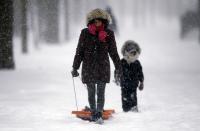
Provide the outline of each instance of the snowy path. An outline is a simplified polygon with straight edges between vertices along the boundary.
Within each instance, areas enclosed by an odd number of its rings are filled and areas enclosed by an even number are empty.
[[[84,131],[88,130],[101,131],[119,130],[128,131],[132,130],[137,131],[186,131],[196,131],[200,130],[200,90],[199,86],[200,82],[200,46],[193,42],[182,42],[177,38],[167,39],[175,36],[172,34],[164,37],[165,32],[161,32],[159,39],[153,35],[144,40],[145,35],[138,35],[137,39],[142,45],[143,53],[142,51],[141,61],[143,65],[145,76],[145,88],[143,92],[138,92],[139,104],[140,113],[123,113],[121,107],[120,88],[111,83],[107,85],[106,92],[106,101],[105,108],[114,108],[117,112],[111,120],[105,121],[105,125],[98,125],[80,120],[71,115],[71,110],[76,110],[74,99],[74,95],[72,81],[70,73],[76,42],[72,42],[65,46],[56,47],[56,46],[42,48],[42,51],[33,51],[30,55],[26,56],[16,53],[17,66],[17,70],[13,71],[0,71],[0,130],[3,131],[49,131],[53,130],[66,131]],[[87,93],[85,88],[81,83],[79,78],[75,78],[79,108],[87,105]]]

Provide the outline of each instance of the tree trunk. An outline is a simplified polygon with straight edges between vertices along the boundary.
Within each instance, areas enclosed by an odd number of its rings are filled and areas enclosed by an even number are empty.
[[[13,53],[13,44],[12,40],[13,36],[13,0],[1,0],[0,3],[0,69],[14,69],[15,65],[14,66]]]
[[[22,11],[21,9],[22,13],[21,11],[22,17],[22,53],[27,53],[28,51],[27,35],[27,0],[22,0]]]
[[[199,38],[198,39],[200,44],[200,0],[198,0],[198,22],[199,34]]]
[[[30,6],[29,11],[30,9],[31,21],[31,28],[33,36],[33,40],[34,46],[36,49],[39,49],[39,38],[40,40],[39,35],[39,16],[38,5],[39,7],[38,2],[38,0],[31,0],[33,1],[29,1]]]
[[[65,0],[65,30],[66,40],[69,40],[70,35],[69,34],[69,0]]]
[[[51,43],[58,43],[59,39],[59,24],[58,26],[59,22],[58,24],[59,17],[58,12],[58,7],[59,1],[57,0],[50,0],[46,1],[47,6],[46,4],[46,6],[47,8],[43,10],[45,10],[47,14],[45,18],[47,20],[45,21],[47,26],[45,32],[45,38],[46,42]]]
[[[13,13],[14,18],[12,19],[14,19],[13,28],[14,26],[13,31],[13,35],[17,37],[20,37],[21,39],[21,33],[22,19],[22,13],[21,15],[22,11],[21,12],[22,8],[22,3],[21,5],[22,1],[23,0],[13,0],[13,6],[14,10],[13,11],[14,15]]]

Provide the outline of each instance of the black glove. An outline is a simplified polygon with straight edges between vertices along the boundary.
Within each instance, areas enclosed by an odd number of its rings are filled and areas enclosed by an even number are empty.
[[[139,89],[141,92],[143,90],[144,86],[143,82],[140,82]]]
[[[78,77],[79,75],[78,71],[75,69],[74,68],[71,72],[72,76],[74,77]]]

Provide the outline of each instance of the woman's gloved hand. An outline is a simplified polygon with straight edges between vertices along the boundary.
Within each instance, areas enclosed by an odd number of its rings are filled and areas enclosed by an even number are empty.
[[[72,77],[78,77],[79,75],[78,71],[75,69],[74,69],[71,71]]]
[[[100,41],[103,42],[105,42],[105,39],[107,35],[107,32],[103,31],[99,31],[99,32],[98,36]]]

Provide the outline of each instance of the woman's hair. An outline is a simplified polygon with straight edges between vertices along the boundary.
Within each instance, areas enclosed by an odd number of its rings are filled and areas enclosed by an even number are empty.
[[[109,24],[109,22],[105,19],[99,18],[95,18],[97,19],[94,19],[90,21],[89,22],[87,25],[87,27],[90,23],[91,24],[95,22],[95,20],[99,20],[102,21],[102,22],[106,28]]]

